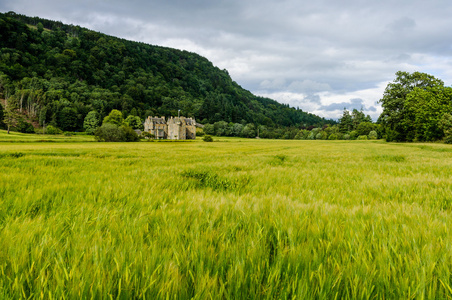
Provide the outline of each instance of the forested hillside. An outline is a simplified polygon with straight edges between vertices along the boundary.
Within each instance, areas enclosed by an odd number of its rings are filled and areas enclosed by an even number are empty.
[[[227,71],[219,69],[206,59],[194,53],[129,41],[110,36],[77,26],[10,13],[0,14],[0,91],[3,104],[9,98],[17,104],[17,108],[26,118],[27,122],[39,126],[50,124],[66,131],[83,130],[84,119],[90,111],[95,111],[101,119],[113,109],[121,110],[125,116],[134,115],[143,118],[149,115],[177,115],[178,109],[182,115],[193,117],[204,123],[213,123],[221,121],[245,124],[252,123],[272,128],[317,125],[322,125],[333,122],[277,102],[273,100],[255,96],[232,81]]]

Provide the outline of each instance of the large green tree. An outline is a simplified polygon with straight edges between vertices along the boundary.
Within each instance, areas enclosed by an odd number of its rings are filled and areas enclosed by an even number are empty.
[[[440,126],[440,122],[445,113],[452,113],[452,87],[436,86],[434,87],[420,88],[416,87],[407,95],[404,104],[406,112],[405,117],[400,124],[406,134],[406,141],[433,141],[442,139],[445,133]]]
[[[417,72],[412,73],[400,71],[396,72],[396,79],[392,82],[388,84],[384,92],[382,99],[379,100],[382,106],[383,110],[379,118],[378,122],[382,124],[388,141],[406,141],[412,138],[410,131],[407,127],[406,124],[408,117],[408,113],[406,105],[407,96],[416,88],[419,90],[424,90],[428,88],[435,88],[443,87],[444,85],[443,81],[425,73]]]

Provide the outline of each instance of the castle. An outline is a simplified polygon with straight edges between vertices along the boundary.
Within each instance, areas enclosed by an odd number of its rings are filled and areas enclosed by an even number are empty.
[[[168,139],[175,140],[196,139],[196,122],[194,118],[176,117],[172,117],[167,120],[166,121],[164,116],[160,117],[154,117],[148,116],[144,123],[144,131],[149,133],[153,135],[155,139]]]

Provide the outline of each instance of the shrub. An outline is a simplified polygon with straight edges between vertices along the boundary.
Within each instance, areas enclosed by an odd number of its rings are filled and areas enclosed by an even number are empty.
[[[114,124],[110,123],[106,123],[96,129],[95,132],[95,137],[96,141],[103,142],[118,142],[125,141],[125,135],[124,131]]]
[[[213,140],[212,136],[208,135],[206,135],[203,137],[203,141],[206,142],[213,142]]]
[[[124,137],[124,141],[127,142],[135,142],[139,141],[139,137],[137,133],[130,127],[125,125],[119,127],[120,130],[123,131]]]
[[[354,140],[358,138],[358,136],[359,136],[357,131],[354,130],[350,132],[350,139]]]
[[[338,138],[336,134],[335,133],[331,134],[328,138],[330,140],[337,140]]]
[[[19,119],[19,120],[16,126],[15,125],[16,130],[22,133],[34,133],[34,127],[29,123],[23,119]]]
[[[358,136],[357,140],[367,140],[368,139],[367,135],[362,135]]]
[[[370,139],[377,139],[378,137],[378,135],[376,131],[370,131],[368,137]]]
[[[55,134],[60,134],[64,133],[58,128],[51,125],[48,125],[45,129],[44,133],[45,132],[46,134],[57,135]]]
[[[349,134],[345,134],[343,137],[344,140],[350,140],[350,135]]]

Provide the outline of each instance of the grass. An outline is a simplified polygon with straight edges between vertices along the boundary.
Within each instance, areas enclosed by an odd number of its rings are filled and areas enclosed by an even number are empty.
[[[6,143],[4,142],[14,143],[37,142],[94,142],[94,137],[90,135],[81,134],[69,135],[70,136],[62,135],[54,135],[32,134],[28,134],[17,132],[11,131],[9,135],[6,130],[0,130],[0,143]]]
[[[395,144],[376,141],[286,141],[221,138],[213,143],[196,142],[188,143],[87,143],[83,142],[23,143],[0,142],[0,290],[0,298],[92,298],[203,299],[207,298],[308,299],[355,298],[362,299],[452,299],[452,215],[452,154],[450,146],[438,144]]]

